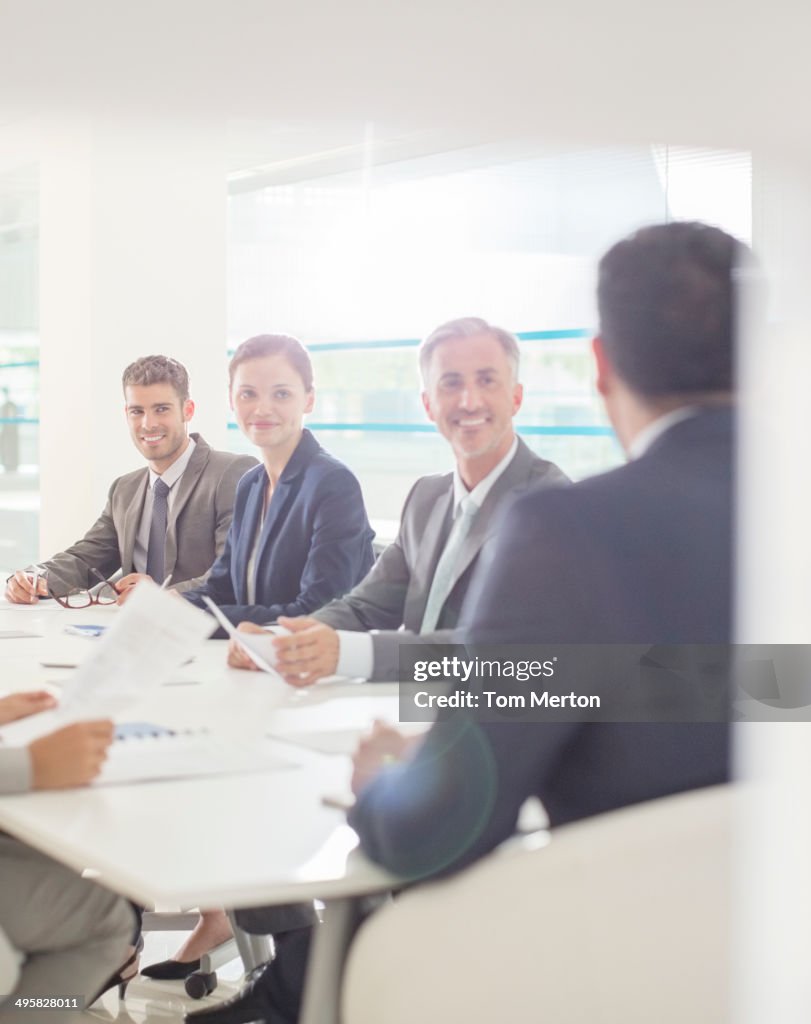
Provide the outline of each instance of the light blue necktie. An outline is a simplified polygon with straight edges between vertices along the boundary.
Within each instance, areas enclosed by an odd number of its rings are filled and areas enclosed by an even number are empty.
[[[436,567],[421,626],[420,633],[428,633],[435,629],[440,617],[444,604],[453,588],[459,553],[470,531],[479,508],[468,494],[461,500],[458,512],[444,548]]]

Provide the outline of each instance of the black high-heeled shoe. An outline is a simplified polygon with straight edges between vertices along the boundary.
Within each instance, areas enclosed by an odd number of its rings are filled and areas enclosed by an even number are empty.
[[[114,972],[96,994],[88,1002],[86,1006],[90,1006],[109,990],[117,986],[119,999],[124,999],[128,985],[138,973],[138,961],[144,947],[144,938],[140,935],[133,954],[121,965],[118,971]],[[126,973],[129,967],[133,968],[130,973]]]
[[[155,963],[144,968],[140,972],[142,976],[157,980],[183,980],[200,968],[201,960],[197,959],[189,962],[182,962],[172,959]]]

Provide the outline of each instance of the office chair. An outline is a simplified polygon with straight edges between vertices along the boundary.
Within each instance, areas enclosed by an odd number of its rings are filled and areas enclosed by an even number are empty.
[[[736,787],[726,786],[687,793],[616,811],[553,830],[549,843],[540,835],[513,840],[459,875],[411,888],[365,921],[350,948],[343,979],[341,1024],[432,1024],[553,1021],[557,1024],[621,1021],[625,1024],[681,1024],[685,1021],[729,1020],[728,976],[732,823],[742,795]]]

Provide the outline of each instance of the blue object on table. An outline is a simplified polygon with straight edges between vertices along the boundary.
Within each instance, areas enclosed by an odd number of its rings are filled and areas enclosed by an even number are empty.
[[[115,740],[138,739],[148,737],[155,737],[169,735],[176,735],[174,730],[153,723],[141,722],[119,723],[116,727],[114,736]]]
[[[70,625],[63,628],[66,634],[95,638],[102,636],[106,631],[108,627],[100,625]]]

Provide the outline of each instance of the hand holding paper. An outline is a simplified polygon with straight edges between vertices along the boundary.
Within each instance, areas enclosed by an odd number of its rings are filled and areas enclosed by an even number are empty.
[[[232,640],[232,646],[236,645],[246,656],[252,662],[251,666],[243,664],[234,665],[229,653],[229,663],[234,667],[255,667],[270,674],[273,678],[283,681],[274,666],[276,660],[273,645],[273,635],[260,627],[255,627],[251,630],[235,628],[213,601],[207,596],[203,596],[203,600],[214,616],[219,624]]]
[[[148,689],[160,686],[192,654],[214,630],[211,618],[185,601],[176,600],[148,579],[139,584],[114,622],[94,649],[92,656],[84,660],[64,688],[60,715],[71,721],[89,718],[112,717],[140,699]]]

